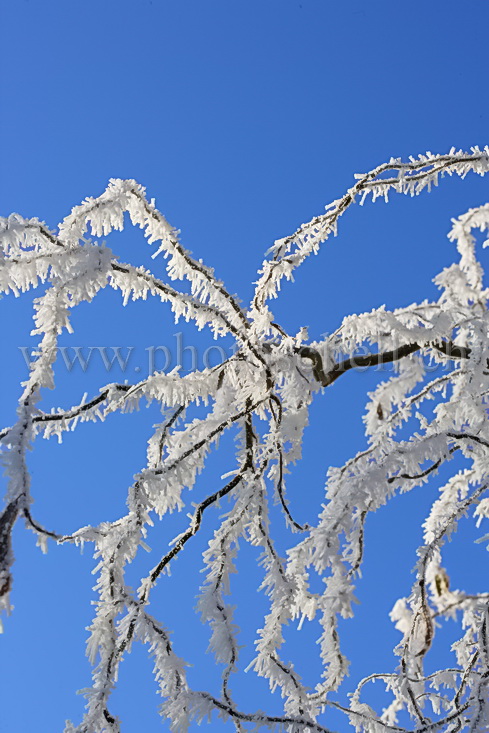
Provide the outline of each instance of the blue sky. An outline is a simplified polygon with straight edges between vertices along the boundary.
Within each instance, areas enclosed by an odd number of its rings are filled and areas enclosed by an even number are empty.
[[[364,172],[389,158],[488,144],[488,104],[486,90],[488,4],[483,0],[460,3],[308,0],[86,0],[12,0],[3,4],[0,215],[38,216],[52,227],[86,196],[101,194],[110,177],[133,178],[144,185],[195,256],[212,265],[231,291],[247,303],[265,250],[344,192],[357,172]],[[312,339],[334,330],[346,314],[437,296],[431,279],[456,256],[446,237],[452,217],[487,200],[487,180],[446,180],[431,194],[351,209],[340,223],[340,234],[298,272],[295,284],[287,284],[272,310],[290,334],[307,325]],[[65,718],[80,722],[84,700],[74,692],[90,683],[90,668],[83,654],[94,581],[90,551],[50,545],[48,556],[40,555],[32,535],[19,525],[15,531],[14,610],[2,639],[0,729],[7,731],[62,731]],[[118,517],[124,510],[125,490],[145,460],[146,441],[159,414],[153,409],[113,418],[108,424],[83,426],[61,444],[38,442],[30,458],[35,513],[40,522],[60,532]],[[397,663],[391,651],[399,637],[386,617],[396,598],[409,592],[420,518],[436,496],[436,481],[371,519],[364,580],[358,585],[359,619],[345,627],[345,649],[352,657],[352,683],[369,671],[389,671]],[[75,335],[61,340],[66,346],[133,346],[128,371],[107,373],[96,357],[85,372],[58,364],[59,391],[45,395],[43,406],[68,406],[108,382],[142,377],[151,345],[166,345],[175,355],[179,338],[202,351],[211,344],[210,335],[175,326],[167,309],[154,302],[129,304],[124,312],[116,293],[104,293],[74,314]],[[366,393],[379,376],[351,373],[315,401],[302,464],[288,482],[292,505],[304,522],[320,507],[327,466],[340,464],[364,445],[361,417]],[[217,689],[219,674],[206,652],[207,636],[193,613],[199,582],[200,556],[217,520],[209,512],[202,537],[196,538],[154,594],[154,612],[174,633],[175,650],[194,664],[189,675],[195,687]],[[0,301],[2,336],[0,426],[12,424],[26,366],[20,348],[35,345],[30,335],[32,294]],[[168,730],[159,720],[147,652],[137,647],[124,663],[111,709],[124,720],[123,732]],[[256,591],[255,554],[242,548],[242,579],[234,591],[242,606],[237,617],[248,645],[267,603]],[[475,590],[480,568],[487,568],[485,547],[475,545],[467,522],[464,555],[448,551],[454,583]],[[242,710],[279,709],[263,683],[241,673],[231,685]],[[129,230],[106,241],[120,259],[157,268],[140,233]],[[318,670],[312,628],[287,641],[306,679]],[[231,438],[224,440],[195,492],[198,499],[233,465]],[[186,516],[168,518],[149,535],[155,558],[186,522]],[[153,562],[149,555],[134,569],[134,582]],[[324,723],[339,731],[347,730],[346,722],[333,716]],[[232,726],[213,721],[212,730],[233,730]],[[253,649],[242,651],[244,670]],[[402,540],[395,523],[403,518]]]

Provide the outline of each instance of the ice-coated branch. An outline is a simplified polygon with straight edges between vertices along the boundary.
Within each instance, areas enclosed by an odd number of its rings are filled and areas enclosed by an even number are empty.
[[[383,352],[364,355],[359,354],[338,362],[325,373],[321,354],[316,348],[305,346],[298,349],[298,356],[311,361],[314,378],[324,387],[329,386],[343,374],[351,370],[379,366],[397,361],[417,352],[422,348],[418,343],[402,345],[395,349]],[[470,358],[470,348],[458,346],[449,342],[432,343],[430,346],[451,359],[457,360]]]
[[[454,221],[448,238],[455,243],[459,259],[435,278],[440,298],[391,311],[383,307],[325,324],[332,332],[320,342],[308,341],[305,328],[294,335],[268,311],[268,300],[277,296],[281,285],[337,228],[339,219],[355,202],[399,192],[413,195],[437,183],[445,175],[489,172],[489,148],[439,155],[427,154],[404,162],[394,159],[356,178],[356,183],[321,214],[276,243],[263,264],[250,306],[245,309],[214,272],[182,245],[179,235],[136,181],[111,180],[105,192],[76,206],[54,233],[44,222],[14,214],[0,221],[0,292],[17,296],[37,287],[33,327],[39,341],[19,398],[16,422],[0,431],[0,453],[7,477],[6,503],[0,515],[0,608],[11,611],[14,524],[21,518],[44,550],[49,542],[94,547],[97,600],[86,650],[93,669],[85,713],[78,726],[68,722],[65,733],[116,733],[123,727],[112,708],[111,698],[122,660],[130,655],[133,643],[143,643],[152,658],[155,682],[163,700],[160,711],[174,733],[183,733],[218,716],[239,731],[266,730],[288,733],[332,733],[330,711],[341,712],[358,733],[429,733],[485,730],[489,717],[489,593],[453,589],[442,555],[444,543],[455,535],[460,518],[473,511],[477,526],[489,518],[489,321],[483,269],[475,233],[489,230],[489,205],[474,208]],[[45,390],[54,388],[59,335],[72,333],[71,313],[81,302],[89,303],[107,286],[121,292],[122,303],[152,296],[169,305],[174,316],[234,340],[236,353],[217,367],[181,374],[157,372],[135,384],[106,384],[92,397],[46,412],[41,408]],[[123,516],[63,534],[41,525],[31,511],[32,498],[43,490],[30,476],[27,453],[39,438],[59,438],[86,422],[95,433],[101,420],[129,412],[143,403],[156,403],[163,415],[148,441],[145,466],[135,467]],[[344,650],[348,624],[338,623],[356,613],[355,591],[369,546],[369,516],[401,494],[438,481],[446,476],[423,524],[414,584],[395,604],[390,616],[400,634],[397,669],[375,670],[353,684],[348,704],[341,699],[350,663]],[[330,394],[340,376],[367,368],[377,375],[377,384],[366,397],[365,446],[340,467],[326,466],[325,498],[316,516],[286,477],[299,468],[312,403],[317,400],[327,414]],[[192,689],[179,651],[179,628],[172,640],[165,624],[166,606],[156,602],[155,586],[165,585],[169,571],[182,572],[177,558],[191,554],[200,537],[208,540],[202,559],[204,578],[196,592],[198,613],[209,634],[209,651],[222,673],[219,693]],[[268,608],[245,653],[233,611],[239,553],[244,544],[259,552],[255,592],[266,595]],[[162,278],[138,265],[122,263],[100,239],[129,223],[142,229],[147,240],[167,262]],[[231,684],[247,671],[263,679],[277,711],[278,697],[282,712],[273,715],[239,703]],[[236,439],[236,454],[224,462],[233,469],[192,503],[194,489],[203,485],[200,473],[226,433]],[[286,641],[292,629],[298,636],[309,622],[315,622],[318,677],[311,685]],[[152,524],[160,549],[157,560],[143,571],[136,591],[126,580],[127,568],[137,559]],[[460,627],[449,665],[438,670],[433,657],[438,627],[449,619]],[[187,512],[189,519],[183,532],[171,542],[159,520],[172,511]],[[369,682],[382,682],[391,702],[378,712]],[[301,492],[308,491],[307,474],[302,474]],[[209,532],[208,515],[214,515],[215,531]],[[190,293],[177,289],[186,278]],[[221,503],[227,508],[221,517],[215,515]]]
[[[252,307],[256,314],[265,307],[266,300],[277,296],[282,278],[291,279],[293,271],[312,253],[317,254],[320,246],[332,233],[336,235],[338,220],[359,197],[361,205],[370,193],[373,201],[382,196],[387,202],[390,191],[412,195],[419,194],[423,189],[438,185],[440,176],[457,174],[464,178],[470,170],[483,176],[489,169],[489,148],[480,149],[475,146],[470,153],[452,149],[449,155],[420,155],[417,160],[413,158],[407,163],[394,159],[375,168],[367,174],[356,174],[357,182],[342,198],[334,201],[326,207],[326,214],[315,217],[309,222],[298,228],[292,235],[276,241],[271,249],[273,259],[264,261],[255,292]],[[384,176],[392,172],[397,175],[389,177]]]

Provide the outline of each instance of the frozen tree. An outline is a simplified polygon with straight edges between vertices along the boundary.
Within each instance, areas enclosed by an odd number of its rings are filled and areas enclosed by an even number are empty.
[[[35,533],[42,548],[49,542],[92,544],[96,562],[98,599],[86,651],[94,670],[83,722],[65,727],[70,733],[119,731],[121,725],[109,707],[120,664],[135,640],[148,646],[163,703],[160,712],[175,732],[186,731],[193,720],[208,722],[212,713],[234,723],[236,730],[328,731],[328,710],[338,707],[357,731],[484,731],[489,725],[489,593],[471,594],[451,588],[442,558],[443,545],[467,513],[479,523],[489,515],[489,358],[487,296],[475,250],[474,228],[483,231],[489,227],[489,204],[471,210],[453,222],[450,238],[456,243],[460,260],[436,276],[441,297],[390,312],[384,308],[345,318],[336,331],[319,342],[308,342],[306,329],[289,335],[269,309],[283,282],[337,230],[339,219],[353,204],[395,193],[418,194],[447,175],[489,172],[489,149],[426,155],[405,162],[395,159],[355,178],[355,184],[320,215],[273,245],[259,272],[252,302],[245,310],[209,268],[190,255],[171,226],[135,180],[111,180],[103,195],[85,200],[52,232],[41,220],[13,215],[0,221],[0,292],[17,296],[31,288],[41,288],[34,315],[38,345],[19,401],[17,423],[0,431],[1,454],[9,484],[0,521],[0,591],[2,608],[8,612],[13,558],[11,531],[19,518]],[[59,334],[70,329],[70,311],[108,286],[122,292],[123,302],[152,295],[169,304],[175,316],[209,329],[215,338],[230,336],[236,341],[235,354],[217,366],[181,376],[177,371],[153,374],[136,384],[105,384],[98,394],[67,410],[42,411],[38,406],[42,390],[55,388],[53,367]],[[86,421],[96,423],[116,412],[128,412],[143,400],[157,402],[165,415],[149,441],[146,462],[127,491],[127,514],[114,521],[80,528],[67,537],[42,526],[33,516],[26,453],[37,437],[54,438]],[[389,671],[375,670],[352,690],[348,707],[332,698],[349,670],[338,630],[338,619],[353,616],[354,586],[362,566],[365,521],[369,513],[426,481],[451,460],[456,466],[423,524],[424,534],[410,596],[398,600],[390,615],[402,635],[397,649],[398,667]],[[329,468],[322,511],[303,525],[294,517],[286,498],[285,477],[301,457],[301,443],[311,401],[353,368],[389,364],[393,373],[369,394],[364,421],[368,445],[340,468]],[[210,627],[212,651],[223,672],[221,696],[190,688],[184,661],[178,656],[164,623],[164,608],[151,609],[151,592],[197,533],[205,532],[204,514],[224,496],[230,503],[203,556],[204,578],[197,604],[203,620]],[[263,572],[261,589],[269,596],[269,610],[257,632],[252,670],[283,696],[283,713],[277,716],[235,705],[229,679],[238,666],[239,648],[227,594],[240,540],[261,549]],[[124,572],[144,544],[148,526],[170,511],[188,511],[192,507],[188,527],[132,591]],[[318,647],[323,672],[314,689],[305,687],[291,660],[280,655],[285,624],[317,618],[321,625]],[[166,260],[166,280],[145,269],[120,262],[98,238],[123,229],[125,221],[142,228],[147,239]],[[207,457],[226,430],[240,434],[233,471],[197,506],[191,504],[192,489]],[[425,661],[442,620],[455,618],[460,628],[452,666],[427,674]],[[285,557],[277,553],[269,502],[277,501],[290,532],[290,545]],[[365,703],[364,689],[373,679],[384,684],[392,700],[382,711]],[[324,593],[312,592],[310,576],[313,571],[324,578]],[[201,416],[185,419],[190,405],[201,404]],[[431,364],[444,364],[442,376],[432,377]],[[185,278],[190,286],[177,289]]]

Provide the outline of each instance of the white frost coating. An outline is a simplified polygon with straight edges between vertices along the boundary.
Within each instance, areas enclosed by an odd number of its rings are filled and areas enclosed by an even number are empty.
[[[33,333],[40,338],[18,408],[18,422],[0,431],[0,450],[8,481],[5,509],[0,516],[0,607],[8,611],[13,559],[10,530],[21,516],[45,550],[48,540],[94,546],[97,603],[86,650],[94,672],[83,721],[65,727],[68,733],[96,733],[121,731],[121,724],[110,710],[110,694],[117,682],[119,665],[135,640],[148,646],[162,703],[160,711],[175,733],[216,716],[233,721],[237,731],[265,729],[297,733],[328,732],[328,708],[338,706],[356,731],[382,732],[484,730],[489,722],[487,683],[489,676],[489,593],[468,594],[452,587],[441,553],[463,516],[473,516],[479,527],[489,516],[489,358],[487,296],[474,231],[489,229],[489,204],[455,219],[449,236],[458,248],[459,260],[436,277],[440,298],[392,311],[382,308],[345,318],[336,331],[321,342],[308,343],[306,328],[291,336],[274,319],[267,302],[278,296],[282,279],[292,279],[296,268],[337,229],[339,219],[353,203],[398,192],[413,195],[437,183],[442,175],[488,172],[489,150],[475,149],[438,156],[429,153],[405,163],[395,159],[356,179],[355,185],[318,217],[274,244],[260,271],[252,303],[246,312],[210,269],[192,257],[179,241],[178,234],[135,181],[112,180],[102,196],[85,199],[52,233],[43,222],[15,215],[0,220],[0,291],[16,295],[45,284],[35,304]],[[155,374],[135,385],[108,384],[70,408],[44,413],[37,407],[42,389],[55,389],[53,368],[59,334],[72,331],[70,311],[108,286],[120,291],[124,302],[155,296],[171,307],[174,316],[235,339],[237,353],[219,366],[182,376],[177,371]],[[147,443],[147,464],[139,469],[127,493],[127,514],[115,521],[80,528],[69,536],[59,536],[40,525],[31,514],[31,483],[25,456],[37,436],[61,438],[83,422],[95,423],[138,408],[141,402],[158,402],[164,417]],[[353,686],[348,708],[332,697],[350,668],[339,635],[338,618],[350,618],[355,612],[355,584],[361,575],[368,515],[400,494],[427,483],[444,466],[454,467],[425,519],[412,588],[392,608],[391,619],[400,633],[398,668],[385,673],[376,671]],[[299,460],[311,402],[357,366],[368,368],[387,362],[394,370],[369,393],[365,417],[366,448],[339,468],[328,468],[325,498],[319,516],[295,517],[285,481]],[[198,611],[209,628],[209,649],[223,673],[220,696],[190,689],[185,664],[164,625],[149,613],[153,591],[197,532],[206,532],[205,513],[214,511],[224,497],[231,502],[203,553],[204,579],[198,597]],[[239,549],[244,542],[259,549],[262,575],[258,591],[266,596],[269,607],[245,665],[230,600]],[[169,284],[142,267],[120,263],[106,246],[86,237],[105,237],[128,222],[142,229],[147,239],[166,260]],[[125,568],[146,545],[147,528],[166,512],[187,511],[188,524],[134,590],[126,583]],[[321,675],[313,691],[306,685],[283,643],[287,625],[300,632],[311,622],[316,623]],[[246,665],[283,698],[283,712],[277,716],[236,706],[231,683]],[[196,506],[189,497],[206,460],[226,431],[237,438],[236,454],[218,485]],[[426,674],[425,668],[440,623],[447,617],[461,626],[451,667]],[[382,712],[374,709],[366,697],[372,681],[381,681],[392,700]],[[280,554],[275,541],[272,504],[279,508],[288,531],[289,548]],[[322,577],[324,590],[313,590],[311,574]],[[181,292],[176,285],[184,278],[190,282],[190,294]],[[186,417],[192,404],[200,405],[199,418]],[[399,722],[406,711],[412,720],[407,729]],[[429,373],[436,364],[445,366],[440,376]]]

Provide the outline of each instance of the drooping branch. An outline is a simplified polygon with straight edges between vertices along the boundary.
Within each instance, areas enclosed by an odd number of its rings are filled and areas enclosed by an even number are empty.
[[[471,229],[489,227],[489,210],[476,210],[455,222],[450,238],[457,240],[461,263],[436,279],[443,292],[439,301],[390,312],[383,309],[346,319],[325,344],[343,355],[333,364],[317,346],[302,346],[304,330],[294,338],[274,320],[266,305],[285,279],[336,229],[340,215],[365,194],[387,197],[389,191],[416,193],[444,173],[486,172],[489,168],[489,150],[425,157],[405,163],[393,160],[360,177],[352,188],[318,217],[274,245],[272,259],[265,261],[249,312],[204,265],[180,244],[178,234],[134,181],[111,181],[105,193],[78,206],[53,235],[43,223],[14,216],[0,226],[1,287],[16,294],[50,280],[54,287],[36,304],[36,331],[42,338],[15,425],[0,432],[12,486],[0,523],[1,589],[6,597],[10,587],[11,529],[22,514],[40,542],[49,537],[60,542],[93,542],[98,561],[97,602],[88,648],[94,667],[92,688],[87,693],[89,710],[76,733],[119,728],[108,704],[122,658],[136,638],[149,646],[155,661],[155,676],[164,700],[162,711],[175,732],[216,712],[243,731],[246,724],[278,731],[330,733],[317,719],[329,706],[339,709],[359,728],[405,733],[408,729],[391,723],[399,710],[407,707],[418,732],[432,733],[447,726],[459,731],[472,714],[474,727],[482,715],[489,671],[489,616],[481,614],[486,595],[436,595],[441,543],[466,508],[470,491],[478,521],[489,516],[489,501],[469,487],[485,485],[487,477],[487,368],[475,356],[486,355],[487,310]],[[214,336],[232,335],[239,352],[218,367],[187,376],[155,374],[134,385],[108,385],[88,401],[47,415],[36,408],[40,390],[54,385],[53,359],[59,333],[68,328],[70,310],[108,285],[122,292],[123,301],[153,295],[170,304],[175,316],[212,329]],[[366,517],[400,492],[421,485],[458,451],[474,467],[461,470],[441,493],[425,523],[426,533],[410,608],[392,617],[403,624],[401,671],[367,678],[383,679],[395,699],[385,715],[377,715],[354,695],[348,707],[329,697],[347,673],[348,661],[341,648],[339,618],[353,615],[353,582],[359,578],[367,540]],[[127,515],[62,537],[42,527],[31,515],[26,450],[37,434],[58,435],[82,422],[132,408],[143,399],[157,402],[165,416],[148,441],[147,463],[128,489]],[[370,396],[365,421],[369,446],[341,467],[329,470],[325,502],[316,522],[297,523],[285,499],[285,474],[299,457],[309,408],[320,386],[326,387],[354,368],[370,368],[404,360],[398,375],[380,384]],[[222,518],[204,555],[205,579],[198,605],[211,631],[211,647],[223,669],[221,699],[188,688],[183,662],[174,655],[168,633],[148,613],[151,590],[196,535],[206,531],[205,513],[225,497],[232,498],[232,509]],[[285,697],[283,716],[241,712],[234,703],[228,683],[240,660],[231,605],[226,600],[239,542],[243,539],[261,550],[260,564],[266,569],[260,588],[270,595],[270,611],[257,633],[256,656],[250,665]],[[194,506],[187,528],[148,573],[135,594],[125,582],[126,565],[136,557],[154,515],[185,508],[208,453],[232,425],[241,429],[233,477]],[[84,238],[88,229],[97,238],[123,228],[125,212],[165,257],[169,281],[189,280],[190,294],[181,292],[144,269],[116,261],[108,249]],[[281,649],[287,624],[319,619],[322,677],[311,694]],[[462,608],[465,634],[459,643],[458,668],[422,675],[422,661],[432,642],[437,620],[451,609]],[[268,510],[271,492],[286,518],[287,542],[302,533],[282,558]],[[464,362],[439,379],[425,385],[426,361],[413,355]],[[428,680],[435,691],[449,674],[452,692],[427,692],[423,686]],[[310,361],[314,380],[304,377],[296,358]],[[324,592],[313,592],[311,569],[325,582]],[[354,354],[367,343],[378,343],[378,353]],[[419,431],[403,437],[411,417],[419,422]],[[435,398],[436,416],[422,406]],[[206,406],[192,418],[191,404]],[[431,700],[435,716],[424,708]],[[457,336],[466,346],[451,342]]]
[[[9,569],[11,562],[11,533],[18,516],[20,504],[20,499],[16,498],[6,505],[0,517],[0,597],[8,593],[11,585],[11,577]]]
[[[145,590],[140,598],[140,602],[146,602],[148,589],[153,584],[173,558],[183,549],[186,544],[200,529],[203,515],[206,509],[234,490],[244,479],[247,473],[253,470],[253,431],[251,423],[251,416],[253,407],[249,401],[246,412],[240,417],[246,417],[245,429],[246,451],[245,461],[235,476],[222,488],[207,497],[197,505],[188,528],[176,541],[171,550],[164,556],[150,573],[148,577],[148,583],[143,583]],[[260,469],[260,474],[265,470],[268,460],[265,460]]]
[[[197,533],[200,528],[204,511],[211,505],[215,503],[235,489],[243,479],[247,467],[243,467],[237,475],[223,487],[209,496],[197,505],[189,527],[178,539],[173,547],[159,562],[151,572],[149,576],[149,581],[153,584],[173,558],[182,550],[188,541]],[[141,597],[141,601],[145,602],[147,598],[147,592]]]

